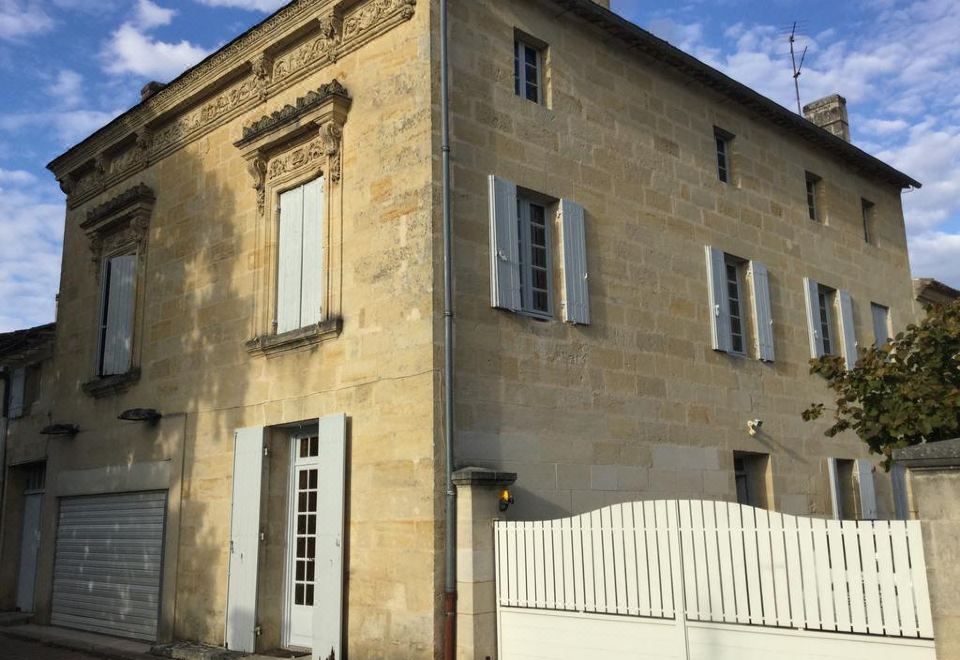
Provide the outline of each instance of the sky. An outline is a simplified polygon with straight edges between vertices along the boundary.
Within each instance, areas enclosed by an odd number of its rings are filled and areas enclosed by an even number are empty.
[[[960,288],[960,1],[948,0],[613,0],[613,10],[787,107],[795,108],[787,35],[797,21],[798,49],[808,49],[800,81],[803,103],[837,92],[847,97],[853,143],[924,183],[923,189],[903,195],[913,275],[938,278]],[[149,80],[169,80],[284,4],[285,0],[0,0],[0,236],[0,332],[53,321],[64,219],[64,196],[44,164],[138,101],[140,87]]]

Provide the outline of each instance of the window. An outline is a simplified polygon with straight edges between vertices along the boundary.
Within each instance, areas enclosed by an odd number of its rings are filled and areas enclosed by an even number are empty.
[[[109,257],[103,262],[97,371],[98,376],[118,375],[127,373],[131,367],[133,335],[133,323],[135,307],[137,256],[131,254]]]
[[[834,325],[834,311],[833,313],[835,291],[821,285],[818,287],[817,298],[819,331],[823,346],[823,354],[828,355],[834,355],[834,342],[835,338]]]
[[[726,183],[730,183],[730,144],[733,138],[733,135],[722,129],[715,127],[714,131],[717,159],[718,177],[719,181]]]
[[[871,244],[874,242],[873,229],[874,204],[866,199],[861,199],[862,220],[864,241]]]
[[[560,293],[563,322],[584,325],[590,324],[589,294],[586,246],[585,211],[583,207],[568,199],[555,200],[531,191],[522,191],[511,181],[490,174],[489,179],[490,208],[491,304],[495,308],[524,313],[544,319],[554,318],[554,230],[559,229],[557,257],[562,264],[562,289]]]
[[[834,519],[851,519],[871,520],[877,518],[877,504],[872,462],[868,459],[848,459],[828,458],[828,471],[830,482],[830,493]]]
[[[518,233],[520,262],[520,302],[522,310],[536,315],[551,315],[551,264],[548,226],[546,222],[546,210],[544,205],[523,197],[518,197]]]
[[[731,255],[711,246],[705,246],[706,250],[708,286],[713,350],[744,356],[748,353],[748,326],[747,283],[753,300],[752,315],[753,324],[752,331],[757,359],[767,362],[774,361],[773,331],[769,282],[769,277],[766,267],[758,261],[750,261]]]
[[[739,354],[746,354],[745,342],[744,317],[742,302],[742,279],[743,263],[727,255],[725,261],[726,284],[729,308],[731,343],[731,352]]]
[[[540,104],[544,102],[543,85],[543,49],[532,45],[528,42],[515,37],[515,60],[514,64],[515,94],[530,101]]]
[[[770,506],[768,491],[769,455],[760,453],[734,451],[733,455],[735,483],[737,498],[737,502],[743,505],[765,508]]]
[[[875,346],[882,346],[890,340],[889,317],[889,308],[875,303],[871,303],[871,312],[875,341]]]
[[[809,219],[815,221],[819,222],[821,219],[820,215],[819,202],[820,177],[807,171],[806,176],[806,195]]]
[[[293,331],[321,321],[323,260],[322,239],[323,211],[323,178],[321,177],[280,194],[280,212],[276,319],[276,332],[281,333]]]

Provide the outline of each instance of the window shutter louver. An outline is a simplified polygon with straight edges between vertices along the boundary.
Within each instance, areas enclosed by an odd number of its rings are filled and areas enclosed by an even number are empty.
[[[23,412],[25,389],[25,376],[26,370],[23,366],[13,370],[9,382],[9,403],[8,416],[11,418],[17,418],[22,416]]]
[[[722,251],[710,246],[705,246],[712,338],[712,345],[714,350],[728,352],[732,350],[732,344],[730,324],[729,299],[726,292],[725,256]]]
[[[103,354],[101,375],[114,375],[126,373],[130,369],[132,352],[132,337],[135,296],[136,264],[138,258],[134,255],[123,255],[109,260],[109,272],[108,289],[106,297],[106,321],[103,344]]]
[[[319,178],[303,185],[303,212],[302,269],[302,292],[300,306],[300,319],[298,327],[319,323],[322,317],[323,265],[324,258],[322,237],[323,229],[323,179]]]
[[[583,207],[569,200],[560,200],[562,253],[564,272],[564,322],[586,325],[590,323],[589,292],[585,237],[585,213]]]
[[[860,498],[861,518],[867,520],[875,520],[877,517],[877,505],[873,475],[872,464],[869,459],[858,459],[856,462],[857,467],[858,483]]]
[[[808,326],[808,334],[811,358],[820,358],[824,353],[823,339],[819,331],[820,315],[818,301],[819,284],[815,281],[809,278],[803,278]]]
[[[304,190],[302,186],[283,193],[280,197],[280,217],[277,279],[276,332],[281,333],[300,328],[301,303],[302,299],[301,282],[303,269],[302,260],[303,226],[303,206]]]
[[[839,307],[844,356],[847,369],[853,369],[858,358],[856,336],[853,317],[853,306],[851,297],[848,291],[844,290],[837,291],[837,298]]]
[[[828,458],[828,471],[830,486],[830,490],[833,518],[838,520],[842,518],[843,514],[842,509],[842,494],[840,488],[839,472],[836,458]]]
[[[754,312],[755,332],[757,347],[757,355],[760,360],[766,362],[773,362],[775,358],[772,311],[768,272],[764,264],[752,260],[750,265],[752,290],[755,307]]]
[[[521,309],[518,228],[517,189],[515,184],[490,174],[489,181],[491,260],[491,306],[516,311]]]

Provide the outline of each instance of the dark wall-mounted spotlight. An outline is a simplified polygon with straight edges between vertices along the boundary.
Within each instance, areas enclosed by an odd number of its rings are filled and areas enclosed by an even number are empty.
[[[156,423],[162,417],[161,413],[154,409],[146,408],[132,408],[124,411],[118,415],[118,419],[126,421]]]
[[[80,429],[76,424],[50,424],[41,429],[40,433],[44,435],[69,436],[76,435]]]

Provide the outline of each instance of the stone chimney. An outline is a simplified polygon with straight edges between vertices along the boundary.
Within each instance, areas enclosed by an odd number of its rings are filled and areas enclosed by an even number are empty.
[[[838,94],[834,94],[808,104],[803,107],[803,114],[806,119],[850,143],[850,137],[848,115],[846,105],[846,99]]]
[[[147,100],[166,87],[166,84],[155,81],[151,81],[142,87],[140,94],[141,96],[141,103]]]

